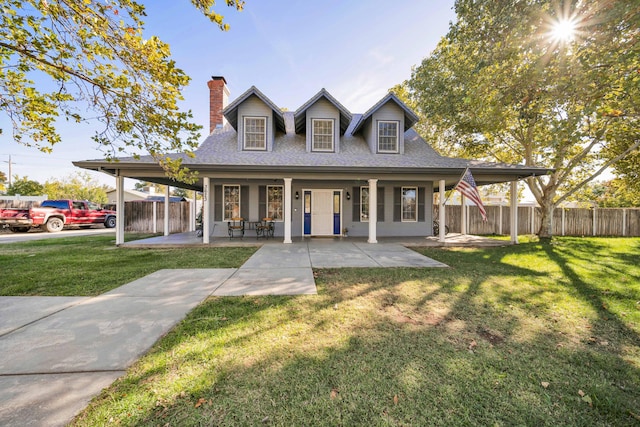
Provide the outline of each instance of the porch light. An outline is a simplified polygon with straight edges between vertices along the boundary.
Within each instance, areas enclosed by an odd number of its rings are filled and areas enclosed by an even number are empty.
[[[349,192],[347,190],[346,195],[346,199],[349,200],[351,199],[351,196]]]
[[[299,193],[297,190],[295,194],[295,199],[298,200],[299,198]]]

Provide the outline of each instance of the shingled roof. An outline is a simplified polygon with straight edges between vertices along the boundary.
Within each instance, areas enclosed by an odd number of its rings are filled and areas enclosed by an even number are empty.
[[[281,109],[265,95],[254,86],[252,86],[224,109],[222,113],[234,129],[237,129],[237,125],[238,107],[246,100],[252,96],[259,98],[263,102],[273,111],[274,119],[277,130],[284,131],[285,128],[283,115]]]
[[[304,133],[306,126],[306,110],[321,99],[325,99],[338,109],[340,116],[340,133],[344,134],[352,120],[352,116],[349,111],[323,88],[315,95],[298,109],[294,114],[295,128],[295,132],[300,133]]]
[[[337,175],[361,178],[378,176],[385,179],[407,179],[434,180],[444,179],[448,188],[454,186],[466,168],[470,167],[478,185],[512,181],[528,177],[550,173],[550,169],[511,164],[487,162],[458,158],[446,157],[439,154],[412,128],[419,118],[395,94],[389,93],[364,114],[352,114],[324,89],[320,91],[295,112],[283,112],[261,92],[253,86],[225,108],[223,112],[229,123],[215,130],[205,139],[192,157],[182,154],[174,154],[169,157],[182,159],[184,165],[204,176],[214,176],[218,173],[233,174],[240,176],[283,177],[290,173],[320,179],[336,179]],[[265,151],[239,150],[237,132],[238,108],[242,102],[255,95],[273,111],[276,131],[272,149]],[[361,132],[364,124],[374,113],[388,102],[393,102],[404,111],[404,153],[383,154],[373,152]],[[341,133],[338,152],[308,152],[304,130],[307,109],[321,98],[326,99],[340,111]],[[150,155],[138,158],[119,158],[116,163],[103,160],[92,160],[73,162],[76,166],[163,184],[178,185],[194,189],[202,189],[202,180],[194,185],[179,184],[170,180]]]
[[[356,125],[353,133],[359,132],[367,121],[376,111],[389,102],[393,102],[404,111],[404,130],[406,131],[413,127],[418,122],[419,118],[416,114],[393,93],[390,92],[378,102],[365,113],[362,116],[360,121]]]

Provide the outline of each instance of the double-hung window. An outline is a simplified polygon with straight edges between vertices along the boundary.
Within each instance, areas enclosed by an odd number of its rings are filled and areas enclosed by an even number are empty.
[[[369,222],[369,187],[360,187],[360,222]]]
[[[418,204],[417,195],[417,187],[402,187],[402,222],[417,222],[417,208]]]
[[[267,186],[267,210],[266,208],[267,217],[271,218],[275,221],[279,221],[283,220],[283,186]]]
[[[317,151],[334,152],[334,120],[326,119],[312,119],[312,151]]]
[[[240,217],[240,185],[223,185],[223,211],[224,215],[223,220],[225,221],[229,221],[233,218]]]
[[[399,133],[398,135],[399,121],[378,121],[378,152],[383,153],[398,153],[398,145]]]
[[[244,150],[266,150],[266,117],[244,117]]]

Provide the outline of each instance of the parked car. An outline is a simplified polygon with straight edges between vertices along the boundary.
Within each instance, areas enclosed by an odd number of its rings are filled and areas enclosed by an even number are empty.
[[[68,226],[88,227],[98,224],[102,224],[107,228],[112,228],[116,226],[116,212],[112,210],[102,209],[98,204],[86,201],[62,200],[45,200],[39,207],[23,208],[6,208],[0,209],[0,227],[8,226],[13,232],[26,232],[33,228],[41,228],[49,232],[57,232]]]

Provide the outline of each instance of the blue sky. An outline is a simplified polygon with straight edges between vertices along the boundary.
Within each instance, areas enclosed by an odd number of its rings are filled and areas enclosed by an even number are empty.
[[[171,46],[172,56],[180,67],[193,79],[185,90],[183,108],[192,110],[196,122],[204,126],[203,135],[208,131],[208,90],[206,83],[213,74],[226,77],[232,100],[254,85],[280,107],[296,110],[323,87],[353,113],[362,113],[384,96],[388,89],[410,77],[412,67],[419,64],[435,47],[440,38],[446,34],[450,21],[454,20],[453,0],[357,0],[330,0],[320,1],[298,0],[246,0],[244,11],[238,12],[225,6],[222,0],[216,10],[224,15],[231,28],[229,32],[222,32],[194,9],[188,0],[147,0],[146,36],[156,35]],[[36,150],[23,147],[13,141],[7,119],[0,114],[0,170],[8,174],[8,155],[12,156],[14,175],[25,176],[43,182],[52,177],[65,177],[79,170],[70,161],[101,158],[91,139],[95,125],[59,124],[64,141],[56,146],[52,154],[43,154]],[[114,186],[114,179],[96,172],[95,177],[106,184]]]

